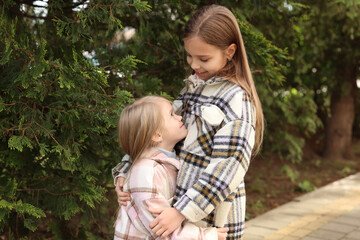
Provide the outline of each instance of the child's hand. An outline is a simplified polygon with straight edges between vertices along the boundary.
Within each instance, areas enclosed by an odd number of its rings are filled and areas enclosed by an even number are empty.
[[[218,236],[218,240],[225,240],[227,236],[227,233],[229,229],[227,228],[217,228]]]
[[[118,201],[119,205],[123,205],[126,206],[127,204],[126,202],[130,200],[131,200],[130,195],[128,192],[123,192],[122,189],[124,184],[125,178],[123,177],[118,177],[116,182],[115,189],[118,199]]]
[[[151,209],[150,207],[149,212],[155,214],[161,214],[155,218],[150,224],[150,228],[151,228],[153,233],[164,238],[170,235],[174,230],[178,228],[185,219],[185,216],[180,213],[177,209],[173,208],[165,208]]]

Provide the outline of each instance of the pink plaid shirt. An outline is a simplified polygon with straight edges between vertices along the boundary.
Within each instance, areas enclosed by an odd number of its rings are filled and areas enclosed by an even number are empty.
[[[132,168],[124,185],[123,190],[131,194],[131,201],[127,201],[127,206],[121,206],[115,225],[115,240],[122,239],[158,239],[152,232],[149,226],[151,222],[157,215],[149,213],[148,208],[171,207],[171,203],[175,192],[177,174],[180,165],[179,160],[167,157],[164,153],[159,152],[155,157],[148,159],[139,159]],[[189,240],[202,239],[206,240],[211,239],[217,240],[217,231],[215,227],[203,228],[188,222],[184,222],[181,227],[175,230],[167,239],[181,239]]]

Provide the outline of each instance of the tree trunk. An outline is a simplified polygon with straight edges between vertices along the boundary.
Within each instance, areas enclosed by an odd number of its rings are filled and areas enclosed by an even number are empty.
[[[352,132],[355,115],[355,103],[357,86],[356,88],[356,77],[357,69],[356,65],[351,65],[353,66],[344,67],[340,76],[342,76],[342,87],[334,91],[331,98],[331,116],[328,118],[326,126],[326,132],[324,148],[324,157],[333,159],[346,158],[353,158],[353,153],[351,149],[352,136]]]

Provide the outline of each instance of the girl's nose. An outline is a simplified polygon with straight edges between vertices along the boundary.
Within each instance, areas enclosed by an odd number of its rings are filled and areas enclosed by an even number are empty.
[[[182,116],[180,115],[176,115],[177,118],[180,122],[182,120]]]
[[[197,61],[193,60],[190,65],[190,67],[194,70],[199,69],[199,65]]]

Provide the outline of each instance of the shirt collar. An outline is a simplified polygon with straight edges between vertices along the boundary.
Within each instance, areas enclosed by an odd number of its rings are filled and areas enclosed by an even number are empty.
[[[156,148],[159,150],[158,154],[151,158],[151,159],[160,161],[164,163],[167,163],[171,165],[176,169],[178,170],[180,167],[180,162],[176,157],[175,150],[173,153],[163,149],[159,148]],[[166,154],[169,154],[175,157],[171,157]],[[163,152],[164,151],[166,152]]]
[[[166,150],[162,148],[157,147],[157,149],[166,155],[167,157],[172,158],[176,158],[176,154],[174,149],[172,152]]]
[[[199,78],[196,74],[192,74],[186,79],[184,81],[188,82],[189,86],[189,90],[192,91],[196,89],[198,87],[202,85],[212,85],[220,83],[226,80],[226,79],[216,76],[214,76],[207,80],[206,81]]]

